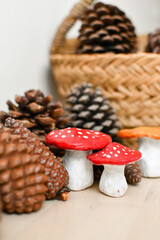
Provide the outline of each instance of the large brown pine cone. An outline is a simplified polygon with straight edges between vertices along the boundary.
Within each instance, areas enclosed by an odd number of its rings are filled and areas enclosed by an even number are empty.
[[[126,53],[135,52],[137,49],[137,38],[135,33],[135,29],[132,23],[129,18],[125,14],[125,13],[115,6],[102,3],[98,1],[98,3],[88,9],[82,17],[82,25],[80,31],[79,40],[79,44],[77,53],[103,53],[107,52],[122,53]]]
[[[15,119],[8,118],[5,123],[5,126],[12,129],[13,134],[17,135],[26,142],[27,146],[32,149],[32,153],[34,153],[38,158],[38,162],[42,164],[45,168],[45,175],[47,175],[47,183],[46,181],[47,190],[45,193],[47,199],[51,199],[56,197],[57,193],[59,197],[59,191],[63,190],[63,189],[68,183],[69,179],[67,171],[59,159],[55,157],[53,153],[37,138],[35,134],[31,133],[27,128],[25,128],[23,124],[18,121],[14,120]]]
[[[17,104],[12,103],[9,99],[7,102],[7,104],[9,108],[9,112],[7,113],[1,111],[0,114],[0,118],[3,123],[7,117],[11,117],[18,120],[26,126],[32,132],[37,135],[38,138],[44,143],[45,143],[45,138],[47,134],[48,133],[53,130],[65,127],[68,121],[68,118],[67,118],[61,103],[60,102],[54,103],[52,102],[52,98],[50,95],[46,96],[39,90],[29,90],[24,93],[24,96],[17,96],[16,95],[15,100]],[[63,155],[63,151],[59,149],[52,147],[51,148],[51,149],[54,153],[57,156],[61,156]]]
[[[148,42],[146,48],[146,50],[147,52],[160,53],[160,29],[157,29],[154,33],[150,33],[148,36]]]
[[[6,211],[10,213],[16,212],[19,213],[27,213],[31,212],[36,211],[42,207],[42,203],[45,199],[45,195],[44,193],[47,189],[45,185],[47,178],[44,173],[44,167],[38,161],[39,156],[35,153],[33,153],[31,148],[28,147],[25,141],[21,139],[18,135],[13,134],[11,129],[7,128],[0,124],[0,192],[2,200],[3,208]]]

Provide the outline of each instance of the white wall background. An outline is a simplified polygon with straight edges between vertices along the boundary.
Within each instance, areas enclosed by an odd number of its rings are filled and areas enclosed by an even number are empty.
[[[78,0],[2,0],[0,2],[0,110],[7,110],[7,107],[5,103],[7,99],[14,99],[15,94],[21,94],[25,91],[32,88],[41,89],[46,93],[52,93],[56,87],[53,83],[49,60],[49,53],[54,34],[61,21],[68,13],[71,8]],[[160,26],[160,0],[131,0],[133,1],[125,0],[106,0],[105,2],[115,4],[125,11],[135,24],[138,33],[140,34],[149,32]],[[77,31],[75,28],[71,35],[76,37]],[[58,98],[55,94],[54,98]]]

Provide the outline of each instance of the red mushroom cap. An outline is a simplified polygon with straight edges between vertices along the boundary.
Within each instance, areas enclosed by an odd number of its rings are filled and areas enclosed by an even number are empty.
[[[131,162],[132,162],[136,161],[141,158],[141,152],[131,149],[122,145],[118,143],[114,142],[115,143],[111,143],[102,150],[96,153],[88,155],[87,158],[91,161],[96,165],[110,164],[113,165],[125,165]]]
[[[63,149],[74,150],[79,150],[83,151],[92,150],[101,149],[108,145],[112,140],[110,136],[106,134],[96,131],[84,129],[76,128],[66,128],[61,130],[57,130],[50,132],[46,137],[46,141],[45,139],[46,144],[55,146]]]

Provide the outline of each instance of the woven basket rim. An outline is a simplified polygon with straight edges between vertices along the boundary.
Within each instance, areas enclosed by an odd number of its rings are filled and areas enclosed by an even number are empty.
[[[154,53],[139,52],[135,53],[121,53],[117,54],[109,53],[101,53],[85,54],[70,54],[54,53],[52,52],[50,55],[50,59],[53,60],[56,58],[54,57],[61,59],[59,58],[63,58],[68,59],[68,58],[72,59],[76,58],[81,59],[88,58],[88,61],[90,57],[90,59],[94,59],[95,57],[100,59],[103,58],[122,58],[127,59],[133,57],[131,58],[135,58],[144,57],[153,58],[153,59],[158,57],[159,58],[160,58],[160,54]]]

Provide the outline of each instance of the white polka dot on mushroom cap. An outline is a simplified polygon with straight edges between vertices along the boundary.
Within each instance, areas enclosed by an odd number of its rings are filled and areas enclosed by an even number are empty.
[[[113,152],[110,152],[110,154],[113,154]]]
[[[111,158],[111,156],[109,155],[107,155],[107,158]]]
[[[118,154],[113,155],[116,157],[118,157]]]
[[[122,149],[122,151],[125,151],[125,149]]]
[[[101,134],[99,132],[95,132],[95,134]]]
[[[104,157],[107,155],[105,154],[101,155]]]
[[[82,132],[78,132],[78,134],[82,134]]]
[[[128,153],[125,153],[125,155],[128,155]]]
[[[115,145],[118,147],[119,149],[119,145]]]
[[[82,137],[87,139],[88,137],[89,136],[84,136]]]
[[[55,135],[55,137],[58,137],[58,135]]]
[[[66,138],[66,135],[62,135],[62,138]]]
[[[112,148],[115,150],[118,148],[114,147]]]
[[[89,132],[87,132],[87,134],[92,134]]]
[[[120,151],[117,151],[117,153],[120,153]]]
[[[67,133],[71,133],[71,130],[68,130]]]
[[[74,135],[71,135],[71,137],[74,137]]]
[[[55,133],[55,132],[54,131],[49,134],[52,135]]]

